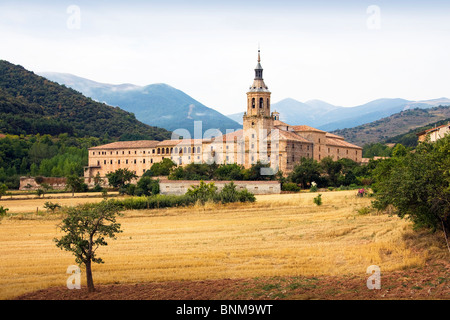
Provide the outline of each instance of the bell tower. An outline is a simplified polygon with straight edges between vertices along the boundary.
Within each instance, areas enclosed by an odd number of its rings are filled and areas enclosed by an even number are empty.
[[[261,65],[261,57],[260,50],[258,50],[258,62],[255,71],[255,76],[254,81],[247,94],[247,112],[245,113],[243,118],[244,130],[249,129],[253,129],[257,131],[265,129],[269,132],[273,127],[273,118],[270,110],[271,106],[271,93],[264,82],[263,75],[263,69]]]
[[[274,117],[271,113],[271,93],[264,82],[263,75],[263,69],[261,65],[261,57],[260,50],[258,50],[258,62],[255,71],[255,76],[254,81],[247,94],[247,110],[243,117],[243,131],[245,142],[245,167],[249,167],[259,161],[264,162],[268,160],[268,146],[267,139],[269,135],[274,127]]]

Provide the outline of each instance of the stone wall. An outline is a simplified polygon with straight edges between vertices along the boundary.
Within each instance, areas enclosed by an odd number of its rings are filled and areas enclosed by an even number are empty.
[[[36,179],[40,180],[38,178],[30,177],[21,177],[20,180],[20,186],[19,190],[27,191],[34,191],[39,189],[42,188],[42,184],[48,184],[52,189],[57,190],[64,190],[66,186],[66,178],[54,178],[42,177],[42,182],[37,184]]]
[[[233,181],[238,191],[245,189],[254,194],[281,194],[281,186],[279,182],[275,181]],[[186,181],[164,180],[160,180],[160,190],[161,194],[166,195],[184,195],[191,186],[198,186],[200,183],[200,181]],[[205,183],[213,182],[218,189],[218,191],[221,191],[225,185],[230,183],[230,181],[205,181]]]

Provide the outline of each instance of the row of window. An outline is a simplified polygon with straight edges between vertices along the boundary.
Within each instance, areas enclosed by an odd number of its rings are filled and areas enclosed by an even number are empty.
[[[165,154],[169,154],[176,153],[174,154],[189,153],[201,153],[201,148],[199,147],[177,147],[175,148],[161,148],[153,149],[147,153],[147,151],[140,151],[140,154],[155,154],[160,155]],[[133,155],[131,154],[137,155],[139,151],[133,150],[135,151],[128,150],[127,152],[125,151],[114,151],[116,152],[110,151],[109,154],[111,155],[115,154],[116,155]],[[93,156],[98,155],[107,155],[108,153],[109,152],[103,151],[95,152],[94,150],[92,153]]]

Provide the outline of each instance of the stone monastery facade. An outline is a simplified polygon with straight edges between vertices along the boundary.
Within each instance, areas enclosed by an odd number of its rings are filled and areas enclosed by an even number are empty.
[[[347,158],[360,163],[362,159],[362,148],[347,142],[342,137],[314,128],[304,125],[291,125],[280,121],[280,115],[276,112],[271,112],[271,94],[263,79],[263,69],[261,65],[260,53],[258,51],[258,61],[255,71],[255,79],[247,94],[247,110],[243,118],[243,129],[224,134],[219,132],[214,136],[198,139],[175,139],[163,141],[143,141],[117,142],[89,149],[89,166],[85,168],[85,178],[93,178],[99,173],[101,177],[105,177],[107,173],[126,168],[140,177],[155,164],[167,158],[181,166],[193,163],[209,163],[226,164],[237,163],[247,168],[259,161],[270,165],[275,173],[280,169],[285,175],[292,171],[294,167],[303,157],[310,158],[320,161],[324,158],[329,156],[336,160]]]

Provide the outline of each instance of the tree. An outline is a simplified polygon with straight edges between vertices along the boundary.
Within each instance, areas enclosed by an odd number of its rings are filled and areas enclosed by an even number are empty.
[[[392,152],[392,156],[395,157],[402,157],[406,155],[407,154],[407,150],[402,144],[398,144],[393,148]]]
[[[136,188],[137,186],[135,193],[139,196],[143,195],[148,196],[155,195],[160,193],[159,180],[155,180],[150,177],[142,177],[138,182]]]
[[[207,184],[202,180],[199,185],[200,186],[191,186],[188,190],[186,194],[187,196],[192,198],[195,202],[201,202],[199,203],[204,204],[208,201],[213,200],[216,194],[217,188],[213,182]]]
[[[83,191],[85,187],[84,180],[83,178],[79,177],[76,175],[71,175],[66,178],[66,189],[71,191],[72,193],[72,197],[74,197],[75,192],[79,192]]]
[[[8,189],[8,188],[5,184],[1,184],[0,187],[0,198],[1,200],[2,196],[6,195],[6,193]]]
[[[166,158],[161,161],[162,162],[156,163],[154,163],[151,168],[144,173],[144,176],[154,177],[161,176],[169,176],[172,171],[176,166],[176,165],[171,159],[167,158]]]
[[[4,218],[9,210],[8,208],[4,208],[3,206],[0,206],[0,221]]]
[[[302,184],[303,189],[307,189],[309,184],[314,181],[317,182],[321,181],[321,174],[322,170],[320,164],[315,160],[311,158],[302,158],[299,165],[295,166],[292,172],[289,177],[289,180],[297,184]]]
[[[62,206],[57,203],[47,202],[44,204],[44,208],[48,210],[46,211],[52,211],[50,212],[55,213],[56,209],[60,209],[61,207]]]
[[[400,157],[395,157],[381,162],[373,172],[375,182],[373,186],[376,199],[373,204],[376,209],[383,210],[390,206],[398,216],[402,218],[409,217],[413,222],[416,228],[424,227],[432,230],[443,229],[448,247],[448,236],[450,232],[450,156],[450,134],[448,136],[433,143],[421,143],[417,148],[415,153],[408,153]]]
[[[119,169],[106,175],[106,179],[107,178],[110,185],[115,188],[120,188],[118,189],[125,187],[125,185],[131,182],[132,180],[137,178],[137,175],[133,172],[125,168],[126,169]]]
[[[68,251],[74,254],[76,262],[80,265],[84,265],[86,269],[86,276],[88,289],[89,293],[95,291],[92,273],[92,263],[105,263],[102,259],[97,256],[97,249],[101,246],[107,246],[106,238],[116,239],[116,234],[122,232],[120,229],[121,225],[116,221],[118,216],[122,216],[119,209],[112,201],[105,200],[97,204],[85,204],[67,209],[67,215],[59,226],[60,230],[66,234],[60,239],[55,238],[56,246],[63,250]]]

